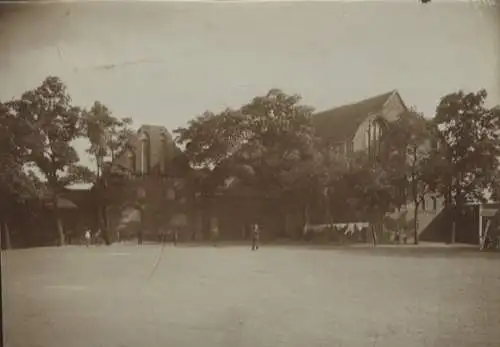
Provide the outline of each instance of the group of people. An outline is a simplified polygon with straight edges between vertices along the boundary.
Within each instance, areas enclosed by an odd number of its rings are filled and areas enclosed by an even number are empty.
[[[98,230],[93,237],[91,230],[92,229],[86,229],[85,233],[84,234],[84,238],[86,247],[88,247],[94,242],[98,243],[99,241],[102,242],[101,235],[101,230]]]
[[[162,228],[159,233],[160,237],[160,242],[163,243],[170,239],[174,245],[177,245],[179,238],[179,228],[174,228],[167,231]],[[254,223],[252,226],[252,243],[251,250],[258,250],[259,248],[261,230],[258,224]],[[219,238],[219,229],[217,221],[215,219],[211,221],[210,229],[211,239],[214,246],[216,246]],[[93,237],[91,230],[87,229],[84,233],[84,238],[86,247],[88,247],[92,244],[94,240],[98,238],[100,234],[99,230]],[[142,233],[138,233],[138,243],[142,245]]]
[[[253,250],[257,250],[259,249],[260,237],[261,229],[260,231],[260,227],[257,223],[253,223],[255,224],[252,224],[252,245],[251,249]],[[211,235],[211,239],[214,246],[217,246],[217,242],[219,237],[219,228],[216,220],[214,218],[211,222],[210,231]]]
[[[168,238],[172,241],[174,245],[178,245],[177,244],[179,237],[179,232],[178,228],[174,228],[168,231],[168,232],[164,229],[162,228],[160,232],[160,242],[162,243],[166,242],[167,238]]]

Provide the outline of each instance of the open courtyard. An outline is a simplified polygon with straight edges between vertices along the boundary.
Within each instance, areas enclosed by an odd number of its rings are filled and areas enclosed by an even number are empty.
[[[500,346],[500,259],[499,255],[449,248],[323,248],[288,246],[265,246],[255,253],[245,246],[165,246],[163,252],[160,245],[114,245],[85,248],[75,246],[8,251],[2,253],[2,274],[5,346],[95,347],[156,346],[184,347],[331,346],[374,346],[393,347],[434,346],[439,347]]]

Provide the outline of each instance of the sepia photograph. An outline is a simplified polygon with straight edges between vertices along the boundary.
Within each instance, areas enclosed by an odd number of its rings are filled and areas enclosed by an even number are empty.
[[[1,345],[9,347],[306,347],[500,347],[500,7],[492,0],[242,1],[39,1],[0,1],[0,167]]]

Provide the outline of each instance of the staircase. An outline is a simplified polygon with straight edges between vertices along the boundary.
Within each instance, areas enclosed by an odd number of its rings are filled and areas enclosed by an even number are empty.
[[[444,201],[440,198],[434,198],[431,196],[427,196],[424,203],[419,205],[417,213],[417,221],[419,238],[430,226],[433,221],[444,211]],[[401,207],[399,211],[392,212],[387,214],[388,217],[394,220],[398,220],[404,218],[404,222],[408,227],[409,233],[407,231],[408,243],[414,243],[414,232],[413,234],[415,203],[410,202]]]

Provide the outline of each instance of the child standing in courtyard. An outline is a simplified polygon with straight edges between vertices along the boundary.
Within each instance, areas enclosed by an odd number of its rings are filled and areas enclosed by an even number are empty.
[[[252,250],[258,250],[259,246],[260,234],[260,229],[258,224],[254,224],[253,226],[252,235]]]

